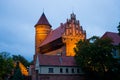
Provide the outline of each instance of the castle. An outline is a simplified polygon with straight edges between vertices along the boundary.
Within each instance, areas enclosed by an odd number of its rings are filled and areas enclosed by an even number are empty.
[[[84,74],[80,68],[76,64],[74,58],[75,55],[74,48],[79,40],[85,40],[86,38],[86,32],[85,32],[80,24],[79,20],[76,19],[76,15],[73,13],[70,15],[70,19],[67,19],[65,23],[61,23],[59,27],[54,30],[53,31],[52,27],[46,17],[44,13],[43,13],[35,26],[35,50],[34,61],[34,65],[31,66],[31,71],[30,75],[32,76],[32,80],[69,80],[78,80],[83,79],[83,74]]]

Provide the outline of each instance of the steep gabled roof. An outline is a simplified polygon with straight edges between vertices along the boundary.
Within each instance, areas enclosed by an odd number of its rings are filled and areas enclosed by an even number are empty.
[[[40,54],[38,55],[39,63],[41,66],[76,66],[75,60],[74,57],[68,56],[70,57],[65,56],[51,55],[46,55]]]
[[[38,25],[49,25],[51,28],[51,26],[46,17],[44,13],[43,11],[43,13],[35,26],[36,27]]]
[[[60,26],[56,29],[51,31],[46,38],[42,43],[40,46],[40,47],[47,44],[48,43],[53,41],[61,37],[62,37],[63,34],[65,30],[65,24],[64,24]]]
[[[120,35],[119,37],[118,33],[110,32],[106,32],[102,37],[102,38],[106,38],[107,37],[111,39],[112,39],[113,43],[111,44],[115,45],[119,45],[120,43]]]

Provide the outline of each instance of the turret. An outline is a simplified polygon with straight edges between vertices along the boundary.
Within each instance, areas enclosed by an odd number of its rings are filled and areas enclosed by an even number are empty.
[[[35,54],[41,53],[40,52],[39,45],[40,47],[40,45],[49,33],[51,30],[51,26],[48,21],[44,13],[43,13],[35,26]]]

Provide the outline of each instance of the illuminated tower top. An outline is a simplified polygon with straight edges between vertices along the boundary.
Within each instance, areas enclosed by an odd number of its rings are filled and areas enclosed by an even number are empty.
[[[35,52],[36,54],[40,53],[39,45],[40,47],[40,45],[45,39],[51,30],[51,26],[46,17],[44,13],[43,11],[43,13],[35,26]]]
[[[43,13],[35,26],[36,27],[38,25],[47,25],[51,27],[51,26],[46,17],[44,13],[43,11]]]

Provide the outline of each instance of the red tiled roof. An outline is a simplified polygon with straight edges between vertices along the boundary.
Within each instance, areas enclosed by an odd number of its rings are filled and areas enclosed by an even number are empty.
[[[120,35],[119,37],[118,33],[111,32],[107,32],[101,37],[103,38],[107,37],[112,39],[113,43],[111,44],[115,45],[118,45],[120,42]]]
[[[65,30],[65,29],[64,25],[66,24],[64,24],[60,26],[56,29],[50,32],[46,38],[41,44],[40,47],[44,45],[57,39],[61,37]]]
[[[39,56],[38,54],[39,62],[40,65],[49,66],[47,65],[52,66],[76,66],[75,62],[74,57],[61,56],[55,55],[44,55],[40,54]]]
[[[51,26],[46,17],[44,13],[43,13],[35,26],[36,27],[38,25],[49,25],[51,28]]]

